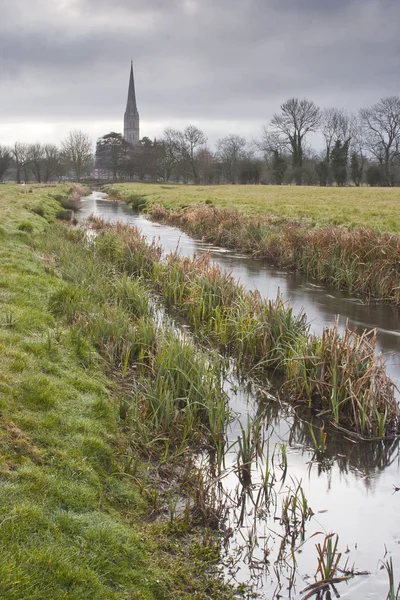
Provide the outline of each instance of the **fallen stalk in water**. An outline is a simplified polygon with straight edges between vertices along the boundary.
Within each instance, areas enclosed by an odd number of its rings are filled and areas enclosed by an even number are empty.
[[[329,589],[329,586],[333,586],[338,583],[345,581],[351,578],[351,576],[345,576],[341,577],[335,577],[317,582],[310,585],[303,589],[301,593],[309,592],[304,596],[303,595],[302,600],[307,600],[312,597],[312,596],[321,592]]]

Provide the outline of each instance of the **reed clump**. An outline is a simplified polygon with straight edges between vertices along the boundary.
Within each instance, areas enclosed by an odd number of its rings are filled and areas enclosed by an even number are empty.
[[[247,291],[228,274],[210,261],[207,255],[197,258],[181,258],[175,253],[160,261],[160,250],[153,244],[149,246],[136,229],[120,225],[116,228],[97,222],[99,229],[94,245],[102,251],[106,240],[113,239],[119,250],[113,255],[119,267],[149,280],[162,295],[167,305],[181,312],[196,333],[228,355],[235,357],[238,365],[243,371],[263,374],[278,373],[284,377],[286,390],[292,400],[305,403],[333,421],[337,426],[356,433],[365,438],[371,438],[396,435],[400,429],[400,410],[395,398],[394,385],[387,374],[381,359],[375,355],[376,339],[374,332],[359,335],[345,327],[344,333],[339,333],[337,324],[325,330],[322,336],[311,335],[305,314],[295,315],[290,307],[279,297],[275,300],[262,299],[258,292]]]
[[[75,212],[79,210],[82,206],[81,199],[84,196],[89,194],[90,190],[84,186],[78,183],[73,183],[68,191],[66,196],[63,194],[57,194],[53,197],[59,201],[63,209],[68,210]]]
[[[397,305],[400,305],[400,238],[398,234],[380,233],[374,229],[365,227],[349,230],[341,227],[327,226],[316,228],[307,227],[299,221],[277,217],[254,217],[233,209],[212,207],[207,205],[195,205],[182,210],[170,211],[158,204],[154,204],[151,208],[150,216],[155,220],[178,226],[190,235],[201,238],[208,242],[243,251],[260,258],[266,258],[281,267],[304,273],[308,276],[352,293],[379,298]]]

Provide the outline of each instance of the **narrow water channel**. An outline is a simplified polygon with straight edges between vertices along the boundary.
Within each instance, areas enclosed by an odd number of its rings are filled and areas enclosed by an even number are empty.
[[[275,567],[281,541],[278,513],[254,507],[250,498],[239,500],[240,509],[228,511],[228,519],[233,529],[238,517],[238,511],[242,512],[243,522],[227,541],[226,561],[231,561],[231,570],[237,581],[246,582],[252,574],[256,583],[259,598],[283,598],[300,599],[305,595],[299,592],[312,581],[317,565],[316,543],[321,543],[325,535],[333,532],[339,535],[338,549],[343,553],[341,565],[348,559],[347,568],[372,573],[354,577],[337,585],[338,597],[359,600],[385,599],[388,591],[388,578],[380,560],[392,556],[397,582],[400,578],[400,492],[394,492],[394,486],[400,486],[400,462],[397,442],[373,443],[356,443],[338,434],[329,433],[323,459],[316,457],[308,424],[301,421],[291,408],[270,400],[263,402],[254,390],[234,384],[229,390],[231,407],[240,417],[231,424],[228,433],[229,441],[235,441],[249,418],[260,412],[264,421],[270,456],[275,451],[278,466],[281,443],[286,446],[288,468],[281,492],[293,490],[299,482],[314,514],[307,523],[306,539],[316,532],[323,532],[308,540],[296,555],[296,586],[290,589],[290,569],[281,564],[278,575]],[[83,206],[79,213],[79,221],[93,214],[112,222],[123,221],[138,227],[150,240],[156,238],[167,252],[178,250],[183,256],[210,251],[213,260],[229,271],[250,289],[257,288],[263,296],[275,297],[278,291],[298,310],[304,309],[314,331],[319,332],[339,315],[342,325],[348,319],[350,327],[359,330],[377,328],[379,349],[385,357],[390,375],[398,384],[400,380],[400,321],[399,310],[376,303],[366,305],[359,300],[309,282],[301,277],[275,269],[260,261],[194,240],[176,228],[150,222],[142,215],[133,212],[129,206],[107,200],[104,194],[95,192],[83,200]],[[228,469],[236,462],[236,450],[232,450],[227,456],[227,475],[223,483],[225,491],[234,497],[238,486],[238,477]],[[261,462],[259,471],[254,465],[253,483],[260,483],[266,466]],[[251,555],[247,549],[253,544],[254,550]]]

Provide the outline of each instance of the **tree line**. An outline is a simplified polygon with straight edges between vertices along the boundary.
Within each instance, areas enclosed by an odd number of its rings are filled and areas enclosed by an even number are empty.
[[[254,184],[261,183],[309,185],[352,185],[391,186],[400,185],[400,97],[394,96],[382,99],[374,105],[360,110],[355,114],[334,107],[321,109],[312,100],[291,98],[281,105],[279,110],[262,129],[259,139],[252,141],[234,133],[218,139],[214,151],[208,147],[206,134],[193,124],[182,130],[167,128],[160,139],[143,138],[133,147],[119,133],[111,132],[98,139],[94,157],[89,138],[81,132],[71,132],[63,142],[60,149],[48,144],[16,144],[11,148],[0,147],[0,179],[9,168],[14,168],[16,181],[27,180],[30,174],[36,181],[46,181],[70,172],[78,180],[93,171],[94,176],[101,179],[141,180],[209,184],[231,183]],[[316,142],[318,136],[324,142],[318,151],[309,142]]]
[[[12,175],[17,183],[34,180],[39,183],[45,183],[69,176],[79,181],[93,170],[94,160],[91,141],[88,135],[80,131],[75,130],[70,132],[62,142],[60,148],[53,144],[47,144],[35,143],[27,144],[17,141],[12,147],[0,146],[0,182],[7,173]]]

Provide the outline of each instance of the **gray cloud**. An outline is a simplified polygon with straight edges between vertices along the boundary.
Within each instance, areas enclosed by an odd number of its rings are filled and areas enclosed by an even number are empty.
[[[398,63],[399,57],[398,24],[400,20],[400,4],[394,0],[219,0],[42,0],[0,0],[2,28],[0,42],[0,124],[15,121],[75,122],[114,121],[122,118],[125,103],[130,59],[134,59],[138,102],[141,118],[150,123],[156,121],[197,120],[203,122],[233,121],[240,124],[241,131],[246,130],[246,123],[265,122],[285,99],[294,95],[305,96],[322,105],[344,106],[352,110],[377,101],[380,97],[399,93]]]

